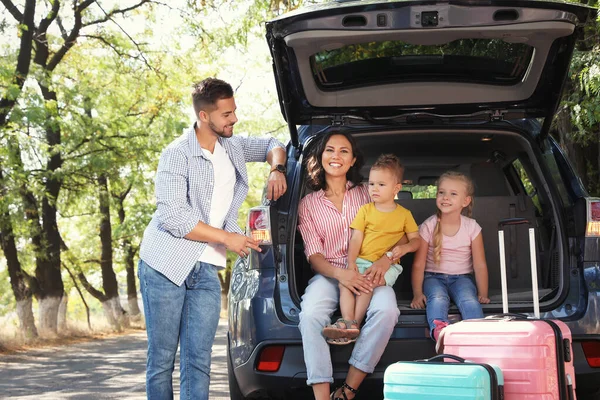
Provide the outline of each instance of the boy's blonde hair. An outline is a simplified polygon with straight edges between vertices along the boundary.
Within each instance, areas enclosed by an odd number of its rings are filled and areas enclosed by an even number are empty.
[[[381,154],[375,162],[371,167],[372,170],[388,170],[394,174],[397,179],[397,183],[402,183],[404,171],[404,167],[397,156],[393,154]]]
[[[471,202],[462,210],[462,214],[464,214],[468,217],[472,217],[472,212],[474,201],[474,186],[473,182],[469,177],[462,173],[454,171],[448,171],[440,176],[437,182],[438,188],[440,184],[444,179],[449,179],[462,181],[466,186],[467,196],[471,197]],[[437,217],[437,222],[433,234],[433,257],[435,265],[439,265],[441,258],[442,243],[441,216],[441,210],[438,208],[436,213]]]

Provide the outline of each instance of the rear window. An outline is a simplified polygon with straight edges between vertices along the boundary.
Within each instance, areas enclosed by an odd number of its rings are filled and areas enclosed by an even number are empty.
[[[531,60],[534,48],[524,43],[509,43],[499,39],[460,39],[441,45],[415,45],[400,41],[385,41],[348,45],[335,49],[318,52],[311,57],[311,65],[314,78],[318,86],[323,89],[340,89],[354,86],[395,82],[426,81],[454,81],[501,85],[514,85],[521,81]]]

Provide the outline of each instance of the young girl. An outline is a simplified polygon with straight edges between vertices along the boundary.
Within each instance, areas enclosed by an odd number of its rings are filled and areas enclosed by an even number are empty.
[[[474,219],[469,218],[472,210],[474,188],[471,180],[466,175],[456,172],[450,171],[443,174],[439,180],[436,200],[437,212],[421,224],[419,233],[423,241],[416,254],[412,271],[412,285],[414,297],[411,303],[411,308],[420,309],[426,306],[428,322],[432,339],[437,341],[443,328],[448,325],[448,312],[451,299],[457,306],[463,319],[483,318],[482,305],[489,303],[488,292],[488,277],[481,228]],[[461,214],[466,211],[467,217]]]
[[[356,271],[363,275],[369,271],[375,284],[380,283],[392,287],[403,268],[398,264],[391,265],[387,271],[373,270],[372,263],[385,255],[397,263],[407,253],[416,251],[420,243],[417,225],[410,211],[395,203],[395,197],[402,186],[403,166],[394,154],[384,154],[379,157],[371,168],[368,185],[371,202],[364,205],[359,209],[351,225],[352,233],[348,246],[348,269]],[[349,344],[360,334],[359,326],[370,304],[372,293],[363,293],[358,296],[340,283],[340,308],[342,316],[337,322],[324,328],[323,333],[332,344]],[[340,341],[334,339],[348,339]]]

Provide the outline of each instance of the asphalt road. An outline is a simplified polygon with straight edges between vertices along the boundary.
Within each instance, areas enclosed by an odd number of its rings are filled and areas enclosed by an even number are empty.
[[[145,331],[137,333],[62,347],[32,351],[16,355],[0,356],[0,399],[87,399],[146,399],[144,386],[145,376],[146,338]],[[220,400],[229,399],[226,357],[226,339],[227,321],[221,318],[218,329],[212,356],[210,399]],[[179,364],[177,359],[174,376],[175,399],[179,399]]]

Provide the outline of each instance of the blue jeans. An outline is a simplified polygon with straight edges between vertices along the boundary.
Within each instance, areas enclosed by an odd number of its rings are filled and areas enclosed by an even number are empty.
[[[337,280],[317,274],[311,278],[302,298],[299,328],[301,333],[303,345],[304,357],[307,370],[307,384],[311,385],[326,382],[333,383],[333,373],[330,350],[322,331],[325,326],[331,323],[331,316],[337,308],[339,301],[339,288]],[[367,310],[366,321],[354,346],[349,364],[366,373],[372,373],[387,345],[398,319],[400,313],[393,288],[389,286],[382,286],[374,289],[372,298]]]
[[[216,266],[198,261],[184,283],[179,287],[141,260],[138,265],[138,273],[143,301],[148,341],[146,388],[148,399],[173,399],[172,377],[178,344],[180,345],[180,399],[208,399],[209,391],[211,353],[220,314],[221,289]]]
[[[451,299],[457,306],[463,320],[484,317],[481,305],[478,300],[477,289],[472,274],[454,275],[449,275],[440,273],[424,272],[423,292],[427,299],[426,310],[428,323],[430,328],[430,333],[435,327],[433,321],[438,320],[449,322],[448,317],[449,308]]]

